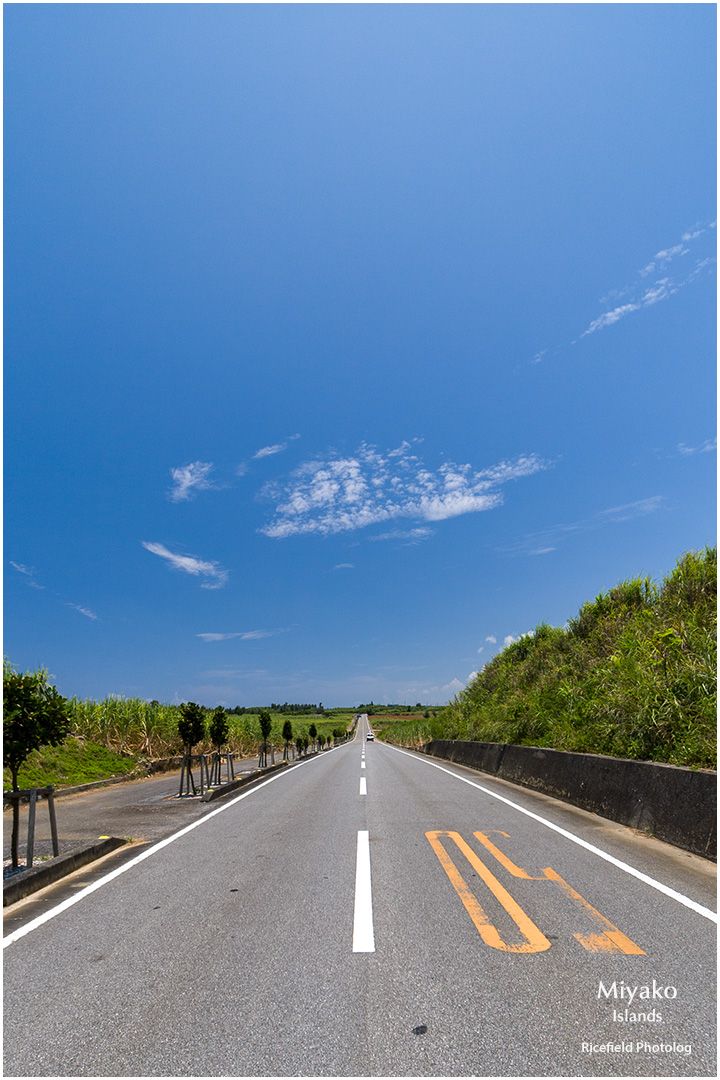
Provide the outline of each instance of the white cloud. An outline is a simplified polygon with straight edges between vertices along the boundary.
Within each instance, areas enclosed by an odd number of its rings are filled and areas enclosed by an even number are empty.
[[[605,313],[591,323],[587,330],[584,331],[581,337],[589,335],[606,326],[613,324],[629,313],[639,310],[641,306],[639,303],[628,303],[615,308],[611,311]]]
[[[273,456],[286,450],[291,443],[301,438],[301,434],[295,434],[287,439],[283,442],[265,446],[257,450],[252,456],[250,460],[239,463],[236,467],[235,471],[237,476],[243,476],[248,472],[251,462],[261,460],[267,457]]]
[[[645,499],[600,511],[576,522],[558,525],[537,533],[528,534],[523,540],[506,548],[497,549],[503,554],[514,555],[543,555],[555,550],[558,543],[570,534],[592,530],[611,524],[624,522],[653,513],[661,509],[664,503],[664,496],[654,496]]]
[[[71,603],[66,603],[66,606],[70,607],[92,620],[98,620],[98,616],[90,610],[81,606]]]
[[[213,486],[207,478],[214,465],[198,461],[181,467],[170,469],[174,485],[169,492],[169,498],[174,502],[184,501],[192,498],[197,491],[211,489]]]
[[[486,643],[487,642],[493,644],[497,643],[497,639],[495,635],[490,635],[485,638]]]
[[[654,286],[646,290],[641,299],[641,304],[646,307],[665,299],[677,291],[668,278],[664,278],[657,281]]]
[[[370,537],[371,541],[398,540],[402,540],[412,544],[416,544],[428,538],[433,535],[433,530],[426,527],[419,527],[407,530],[397,529]]]
[[[258,450],[253,456],[254,460],[263,458],[269,456],[271,456],[283,451],[287,447],[287,443],[283,443],[264,447]]]
[[[475,679],[476,679],[479,673],[478,671],[471,671],[467,678],[466,683],[467,685],[471,682]]]
[[[506,647],[510,645],[519,640],[520,639],[511,635],[507,635],[503,640],[504,647]]]
[[[142,545],[149,551],[167,560],[174,569],[180,570],[193,576],[205,577],[209,580],[202,583],[201,587],[212,590],[222,588],[227,582],[229,576],[227,571],[214,562],[203,561],[193,556],[181,555],[171,552],[163,545],[159,543],[143,542]]]
[[[272,456],[285,450],[291,442],[295,441],[301,437],[298,433],[297,435],[292,436],[284,442],[267,446],[260,449],[253,455],[253,460],[261,459],[265,457]]]
[[[18,564],[10,560],[10,565],[14,567],[26,579],[26,584],[29,586],[41,590],[45,587],[40,585],[34,580],[35,571],[33,568],[27,567],[22,564]]]
[[[601,525],[607,522],[625,522],[641,516],[645,516],[660,509],[665,499],[661,496],[655,496],[602,511],[592,516],[592,518],[586,519],[587,526]]]
[[[510,480],[530,475],[550,466],[535,455],[522,456],[474,473],[469,464],[445,463],[433,472],[426,469],[418,457],[409,453],[410,444],[404,443],[399,447],[382,455],[375,447],[363,443],[353,457],[328,457],[325,461],[304,462],[284,483],[265,485],[264,494],[276,502],[275,518],[262,532],[274,538],[311,533],[329,535],[403,517],[426,521],[438,521],[468,513],[491,509],[503,503],[499,487]],[[413,538],[422,538],[415,532]]]
[[[34,569],[25,566],[21,564],[18,564],[11,560],[10,559],[10,564],[19,572],[24,575],[33,576],[35,572]]]
[[[82,607],[78,605],[70,604],[69,606],[73,607],[77,611],[92,620],[97,620],[99,617],[89,609]]]
[[[652,286],[646,287],[641,281],[650,275],[663,272],[675,259],[688,255],[691,251],[687,245],[706,233],[711,226],[700,228],[696,227],[683,233],[682,242],[659,251],[655,255],[639,272],[640,281],[636,281],[632,286],[619,290],[613,290],[611,295],[622,296],[629,296],[628,302],[613,308],[592,321],[590,326],[571,344],[575,344],[581,339],[617,322],[629,314],[654,305],[660,301],[668,298],[694,279],[702,270],[715,263],[715,258],[697,259],[693,269],[676,279],[666,276],[658,278]]]
[[[342,563],[340,564],[336,564],[334,567],[335,570],[345,569],[349,569],[354,568],[354,564],[346,563]]]
[[[483,652],[484,650],[484,646],[482,646],[477,649],[477,653],[479,654]]]
[[[707,440],[701,445],[697,447],[689,447],[682,443],[678,444],[677,449],[678,452],[683,455],[692,455],[697,453],[714,452],[717,448],[717,438]]]
[[[273,636],[285,632],[284,630],[255,630],[254,631],[223,633],[199,633],[195,635],[206,642],[212,642],[228,640],[238,638],[242,640],[256,640]]]
[[[685,245],[681,243],[674,246],[668,249],[662,250],[655,255],[655,260],[665,265],[678,255],[683,254],[687,254],[689,250]]]

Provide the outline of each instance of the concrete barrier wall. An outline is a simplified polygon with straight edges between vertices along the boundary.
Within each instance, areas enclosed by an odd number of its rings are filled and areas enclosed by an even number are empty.
[[[696,771],[688,768],[641,761],[523,746],[475,742],[434,740],[422,748],[422,752],[477,769],[568,802],[707,858],[716,859],[717,773],[710,771]]]

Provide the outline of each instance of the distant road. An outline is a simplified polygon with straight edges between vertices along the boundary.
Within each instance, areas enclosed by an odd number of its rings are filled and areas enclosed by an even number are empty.
[[[5,1076],[715,1076],[715,964],[714,867],[709,863],[542,796],[471,771],[365,739],[366,717],[353,741],[265,780],[115,869],[114,877],[70,894],[62,910],[47,908],[43,922],[23,924],[5,938]]]

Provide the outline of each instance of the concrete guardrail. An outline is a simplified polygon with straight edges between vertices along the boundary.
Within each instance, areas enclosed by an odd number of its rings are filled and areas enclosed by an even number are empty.
[[[443,740],[434,740],[421,748],[421,752],[473,768],[565,801],[709,859],[716,860],[717,772],[643,761],[517,745]]]

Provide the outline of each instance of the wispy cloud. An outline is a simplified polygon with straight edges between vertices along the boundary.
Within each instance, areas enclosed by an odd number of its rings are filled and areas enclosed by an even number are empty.
[[[668,298],[692,281],[704,270],[715,264],[716,260],[713,256],[695,260],[693,267],[689,269],[687,259],[680,269],[680,273],[671,276],[666,272],[673,262],[690,254],[692,242],[715,229],[715,221],[707,225],[694,227],[683,234],[682,242],[661,250],[639,271],[639,279],[630,286],[612,292],[615,297],[628,297],[627,301],[608,310],[592,321],[585,331],[572,344],[607,327],[616,323],[630,314],[652,306]],[[661,275],[650,286],[644,282],[651,275]],[[543,355],[537,353],[532,362],[536,362]]]
[[[431,537],[435,531],[430,528],[426,527],[419,527],[406,530],[400,529],[396,529],[373,536],[368,539],[375,541],[398,540],[404,541],[406,546],[419,543]]]
[[[65,605],[72,608],[88,618],[92,620],[98,620],[98,616],[90,610],[81,606],[77,605],[73,603],[68,603]]]
[[[491,509],[503,503],[499,488],[506,482],[535,473],[550,466],[534,454],[505,461],[475,473],[469,464],[445,463],[434,471],[428,470],[417,456],[410,453],[410,444],[404,443],[398,448],[381,454],[375,447],[363,443],[352,457],[329,456],[325,459],[303,463],[285,482],[266,485],[262,493],[277,502],[274,520],[261,531],[274,539],[301,534],[332,535],[403,517],[426,521],[439,521],[468,513]]]
[[[652,261],[639,271],[641,277],[645,277],[652,273],[664,270],[674,258],[680,255],[688,254],[690,250],[684,243],[680,243],[669,248],[656,253]],[[699,230],[692,236],[688,233],[684,234],[689,239],[693,239],[701,235],[706,230]]]
[[[222,633],[198,633],[196,636],[207,642],[215,642],[239,638],[242,640],[257,640],[277,635],[286,632],[285,630],[255,630],[251,631]]]
[[[713,438],[705,441],[702,445],[695,447],[690,447],[681,442],[677,447],[677,452],[685,456],[699,453],[712,452],[716,451],[717,447],[717,438]]]
[[[337,570],[346,569],[350,569],[354,568],[354,564],[346,563],[335,564],[334,569]]]
[[[35,575],[36,571],[32,568],[14,562],[10,559],[10,565],[23,576],[27,585],[36,589],[42,590],[45,587],[35,582]]]
[[[274,455],[281,452],[287,448],[287,442],[279,444],[276,444],[264,447],[260,449],[253,455],[253,459],[255,460]]]
[[[492,635],[490,635],[485,638],[485,641],[492,644],[496,644],[497,640],[496,636]]]
[[[286,450],[290,443],[302,437],[298,433],[285,441],[284,442],[267,446],[260,449],[253,455],[253,460],[261,459],[265,457],[272,456],[285,450]]]
[[[193,556],[177,554],[170,551],[162,544],[142,541],[142,545],[150,552],[159,556],[167,561],[173,568],[194,576],[208,578],[200,587],[212,590],[222,588],[227,582],[229,576],[228,571],[219,566],[216,562],[203,561]]]
[[[269,674],[267,670],[261,669],[259,670],[245,671],[238,669],[217,669],[204,671],[200,673],[203,678],[232,680],[254,678],[265,678]]]
[[[262,447],[253,454],[249,461],[240,462],[236,467],[236,475],[243,476],[248,472],[251,461],[258,461],[275,455],[285,451],[291,443],[301,438],[301,434],[295,434],[282,442]]]
[[[598,529],[608,524],[621,523],[656,512],[662,508],[664,501],[664,496],[655,496],[601,511],[576,522],[554,526],[546,530],[528,535],[521,541],[508,547],[496,549],[501,553],[509,555],[544,555],[556,550],[557,544],[571,534]]]
[[[54,597],[55,602],[59,603],[76,611],[88,618],[96,622],[100,617],[89,608],[64,600],[55,590],[51,589],[48,596]],[[45,590],[45,586],[38,584],[34,579],[36,571],[31,567],[9,560],[12,567],[21,574],[27,585],[38,590]]]
[[[187,465],[171,469],[171,474],[173,481],[173,486],[167,494],[171,501],[176,502],[189,500],[199,491],[211,489],[215,486],[208,480],[209,474],[213,468],[213,464],[197,461]]]

